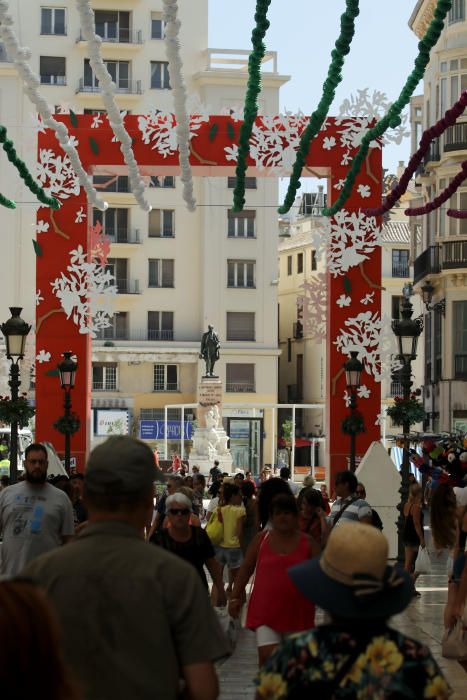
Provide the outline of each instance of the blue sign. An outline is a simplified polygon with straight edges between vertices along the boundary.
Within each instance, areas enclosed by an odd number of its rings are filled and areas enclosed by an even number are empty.
[[[165,439],[165,422],[162,420],[140,420],[140,438],[147,440],[161,440]],[[167,421],[167,440],[181,440],[181,421]],[[193,430],[192,423],[191,421],[184,421],[184,439],[187,440],[191,439]]]

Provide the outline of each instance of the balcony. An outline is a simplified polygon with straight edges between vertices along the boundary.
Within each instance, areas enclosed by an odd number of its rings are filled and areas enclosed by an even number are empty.
[[[143,34],[141,30],[133,30],[125,28],[112,27],[108,27],[106,31],[101,31],[97,28],[96,32],[101,38],[103,43],[140,45],[143,44]],[[77,39],[77,43],[83,42],[87,41],[80,32]]]
[[[450,269],[467,268],[467,240],[463,240],[461,241],[451,241],[443,243],[442,256],[442,269]]]
[[[131,230],[125,228],[117,229],[110,232],[106,232],[111,244],[141,244],[141,235],[139,229]]]
[[[417,257],[414,263],[414,282],[415,284],[421,280],[426,276],[432,274],[438,274],[441,270],[441,246],[438,245],[434,246],[430,246]]]
[[[130,341],[132,342],[165,341],[165,342],[174,340],[174,330],[164,330],[144,329],[131,331],[127,328],[116,328],[110,327],[100,331],[96,340],[103,341]],[[185,338],[184,341],[191,341],[195,342],[195,338]]]
[[[62,86],[66,86],[67,82],[66,81],[66,76],[64,75],[40,74],[40,81],[41,85]]]
[[[119,94],[138,95],[142,95],[142,84],[140,80],[128,80],[119,79],[116,83],[116,92]],[[76,93],[85,93],[100,94],[101,90],[98,84],[90,84],[81,77]]]
[[[392,263],[392,278],[409,278],[410,276],[409,266],[406,264],[396,263]]]
[[[454,357],[454,378],[456,379],[467,380],[467,354],[456,354]]]
[[[236,383],[226,382],[226,392],[233,393],[255,393],[255,387],[254,383],[248,382],[234,382]]]
[[[173,329],[167,330],[152,329],[148,329],[146,335],[146,340],[153,341],[173,341],[174,337],[174,333]]]
[[[392,381],[390,387],[390,394],[391,398],[400,397],[404,396],[403,395],[403,387],[401,382],[397,381]]]
[[[92,384],[92,391],[117,391],[117,386],[115,382],[114,382],[93,381]]]
[[[431,143],[427,151],[424,156],[424,163],[425,165],[430,162],[438,162],[440,159],[440,150],[439,141],[438,139]]]
[[[180,391],[178,382],[168,382],[164,385],[165,384],[159,385],[159,384],[154,386],[154,392],[176,392]]]
[[[463,123],[455,124],[447,129],[444,136],[444,151],[448,152],[455,151],[462,151],[467,149],[467,122],[461,122]]]
[[[126,278],[117,278],[116,282],[118,290],[118,294],[122,294],[137,295],[142,294],[139,286],[139,280],[133,280]]]
[[[302,322],[298,321],[293,323],[293,338],[297,340],[302,339],[303,339],[303,327]]]

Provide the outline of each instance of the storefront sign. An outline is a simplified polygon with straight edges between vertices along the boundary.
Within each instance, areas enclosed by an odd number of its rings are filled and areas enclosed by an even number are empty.
[[[98,436],[123,435],[127,435],[129,431],[128,409],[114,409],[110,410],[102,409],[103,410],[95,409],[95,435]]]
[[[263,409],[247,408],[226,408],[222,413],[224,418],[259,418],[263,417],[264,411]]]
[[[165,422],[162,420],[140,420],[140,438],[146,440],[160,440],[165,439]],[[181,421],[167,421],[167,440],[181,440]],[[191,421],[184,421],[184,439],[187,440],[191,439],[193,429]]]

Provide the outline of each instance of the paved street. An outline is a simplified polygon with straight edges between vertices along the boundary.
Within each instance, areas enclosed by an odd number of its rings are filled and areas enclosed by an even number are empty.
[[[421,641],[428,646],[437,662],[441,667],[454,692],[451,700],[465,700],[467,696],[467,673],[459,662],[445,659],[441,656],[442,618],[447,592],[445,562],[434,564],[432,575],[420,577],[417,588],[422,594],[420,598],[416,599],[403,614],[393,619],[392,625],[409,636]],[[219,669],[221,688],[221,700],[250,700],[255,696],[252,680],[257,668],[255,641],[254,634],[246,630],[241,630],[235,654]]]

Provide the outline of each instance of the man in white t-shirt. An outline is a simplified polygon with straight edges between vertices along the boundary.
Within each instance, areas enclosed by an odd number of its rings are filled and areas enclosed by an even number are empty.
[[[9,578],[18,575],[30,561],[69,540],[74,535],[74,521],[72,504],[65,492],[53,486],[46,481],[48,464],[46,448],[37,442],[26,447],[25,456],[25,465],[26,479],[3,490],[0,494],[0,531],[4,537],[1,552],[0,575]]]
[[[295,496],[298,494],[299,488],[298,484],[291,480],[290,477],[291,473],[289,468],[283,466],[280,470],[280,478],[287,483],[293,495]]]

